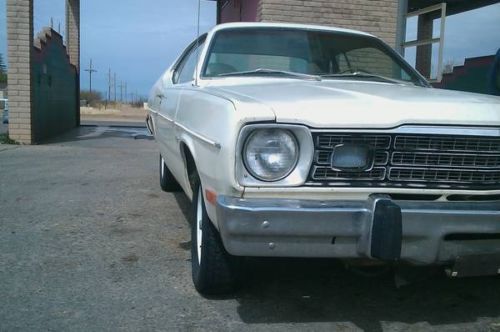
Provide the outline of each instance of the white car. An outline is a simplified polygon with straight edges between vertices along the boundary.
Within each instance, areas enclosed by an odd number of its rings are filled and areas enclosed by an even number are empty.
[[[148,125],[160,148],[160,184],[165,191],[182,189],[192,201],[192,275],[196,290],[206,294],[229,291],[237,285],[240,258],[246,256],[306,257],[329,257],[364,263],[410,263],[416,265],[442,265],[453,276],[500,274],[500,97],[434,89],[392,49],[378,38],[362,32],[318,26],[262,23],[235,23],[220,25],[194,41],[154,85],[149,100]]]

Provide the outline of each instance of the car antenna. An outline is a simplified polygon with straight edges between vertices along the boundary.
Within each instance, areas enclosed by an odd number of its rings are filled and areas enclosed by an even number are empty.
[[[195,82],[194,86],[198,86],[198,72],[200,52],[199,51],[199,44],[200,30],[200,26],[201,6],[201,0],[198,0],[197,22],[197,33],[196,46],[197,58],[195,70]]]

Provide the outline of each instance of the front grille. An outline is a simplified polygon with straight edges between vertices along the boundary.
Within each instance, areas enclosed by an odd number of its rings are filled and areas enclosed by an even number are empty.
[[[355,172],[335,171],[330,168],[326,167],[318,167],[314,172],[316,179],[329,180],[383,180],[385,177],[386,169],[382,167],[376,167],[369,171],[365,172]]]
[[[500,155],[489,155],[467,154],[457,154],[430,152],[394,152],[392,155],[392,160],[390,164],[400,166],[422,166],[424,167],[428,166],[432,167],[436,166],[445,167],[472,168],[496,168],[500,167]]]
[[[364,186],[436,188],[465,189],[487,189],[500,188],[500,137],[433,135],[377,134],[343,134],[315,132],[313,136],[315,144],[315,156],[307,185],[366,187]],[[334,147],[344,143],[357,144],[368,144],[374,151],[374,166],[370,171],[352,172],[345,172],[333,170],[330,165]]]
[[[391,137],[388,135],[355,135],[357,136],[349,135],[322,134],[322,135],[317,136],[317,146],[320,148],[332,148],[340,144],[353,143],[351,144],[362,143],[369,144],[377,149],[386,149],[390,147]]]
[[[329,165],[330,163],[332,151],[317,151],[315,160],[318,164]],[[388,163],[389,157],[389,153],[385,151],[378,151],[375,155],[375,165],[385,165]]]
[[[414,150],[437,151],[486,152],[500,152],[500,141],[498,138],[476,137],[468,137],[430,136],[419,136],[401,135],[395,137],[394,148],[398,150]]]
[[[500,172],[492,172],[476,170],[457,170],[435,169],[400,168],[391,168],[388,177],[390,181],[409,181],[442,182],[448,182],[453,183],[457,182],[466,183],[472,183],[476,182],[487,183],[494,183],[500,181]]]

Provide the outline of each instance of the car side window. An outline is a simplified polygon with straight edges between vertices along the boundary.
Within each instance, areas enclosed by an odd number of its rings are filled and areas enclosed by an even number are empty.
[[[189,52],[182,60],[176,70],[174,74],[174,84],[184,83],[188,82],[193,81],[194,74],[198,60],[199,54],[204,46],[204,40],[200,44],[192,48]]]

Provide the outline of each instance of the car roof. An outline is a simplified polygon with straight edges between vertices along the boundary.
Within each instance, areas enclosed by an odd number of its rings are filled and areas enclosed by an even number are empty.
[[[229,29],[238,28],[254,28],[258,27],[263,28],[284,28],[306,30],[317,30],[333,32],[338,32],[375,37],[374,35],[364,32],[356,30],[327,26],[315,25],[304,24],[286,23],[279,23],[257,22],[238,22],[234,23],[226,23],[220,24],[216,26],[212,29],[212,32]]]

